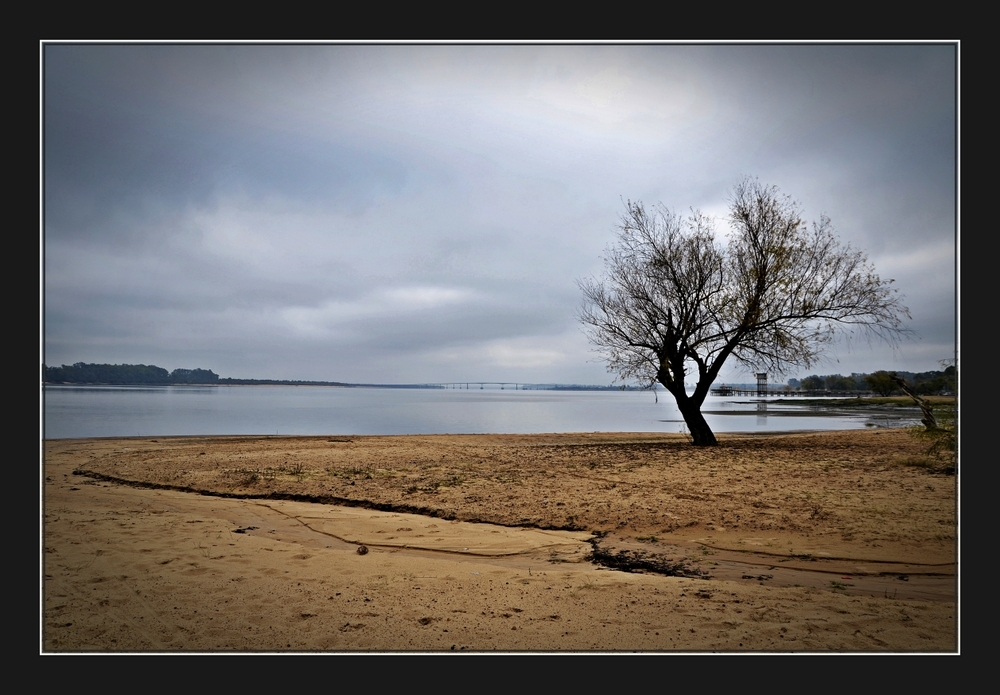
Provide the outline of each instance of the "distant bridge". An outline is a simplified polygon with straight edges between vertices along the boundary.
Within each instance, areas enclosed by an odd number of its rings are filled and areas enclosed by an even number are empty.
[[[526,390],[530,385],[518,382],[444,382],[433,385],[448,389],[468,389],[477,387],[482,391],[488,386],[492,389],[499,387],[499,391],[508,388],[515,390]]]

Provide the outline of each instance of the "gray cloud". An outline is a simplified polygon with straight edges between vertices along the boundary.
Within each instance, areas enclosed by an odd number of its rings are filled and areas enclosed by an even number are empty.
[[[896,352],[855,342],[833,346],[830,371],[935,368],[954,346],[955,47],[938,45],[782,46],[153,46],[47,45],[44,52],[45,278],[45,359],[50,365],[83,361],[155,362],[169,368],[203,366],[231,376],[411,382],[455,379],[608,382],[573,318],[580,299],[575,280],[601,272],[600,256],[612,236],[625,198],[703,209],[724,223],[727,190],[744,174],[756,175],[799,200],[808,219],[829,215],[845,241],[865,250],[883,277],[894,277],[912,312],[918,339]]]

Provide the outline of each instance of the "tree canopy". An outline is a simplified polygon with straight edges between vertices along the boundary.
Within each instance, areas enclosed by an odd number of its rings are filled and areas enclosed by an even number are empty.
[[[200,369],[176,369],[169,373],[166,369],[154,365],[104,364],[90,364],[79,362],[71,366],[51,367],[43,366],[43,380],[47,383],[130,385],[210,384],[218,383],[220,377],[210,370]]]
[[[910,316],[889,279],[883,282],[862,252],[840,243],[827,216],[809,226],[801,217],[797,203],[774,187],[767,187],[754,178],[745,178],[733,188],[730,199],[730,234],[726,246],[717,241],[713,220],[696,211],[684,218],[661,205],[649,210],[640,202],[627,201],[615,242],[606,250],[604,277],[579,282],[585,300],[579,318],[587,330],[590,340],[619,379],[662,384],[674,397],[697,446],[716,444],[715,438],[700,409],[724,363],[731,357],[749,370],[784,374],[789,368],[813,365],[839,329],[859,330],[868,338],[894,342],[907,331],[902,320]],[[694,392],[687,394],[684,379],[690,374],[698,378]]]

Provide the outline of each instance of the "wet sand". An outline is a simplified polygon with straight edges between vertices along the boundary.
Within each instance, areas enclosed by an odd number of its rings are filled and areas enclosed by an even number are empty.
[[[787,435],[721,435],[721,447],[697,450],[678,435],[628,434],[484,435],[369,437],[247,437],[60,440],[45,442],[42,651],[489,651],[956,651],[957,645],[955,477],[922,466],[924,444],[898,429]]]

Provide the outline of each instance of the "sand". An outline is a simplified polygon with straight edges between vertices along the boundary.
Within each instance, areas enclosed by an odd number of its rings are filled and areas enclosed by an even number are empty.
[[[635,434],[474,435],[371,437],[244,437],[59,440],[45,442],[41,651],[45,652],[298,651],[658,651],[958,652],[956,477],[925,466],[924,443],[898,429],[785,435],[721,435],[719,448],[693,448],[679,435]]]

